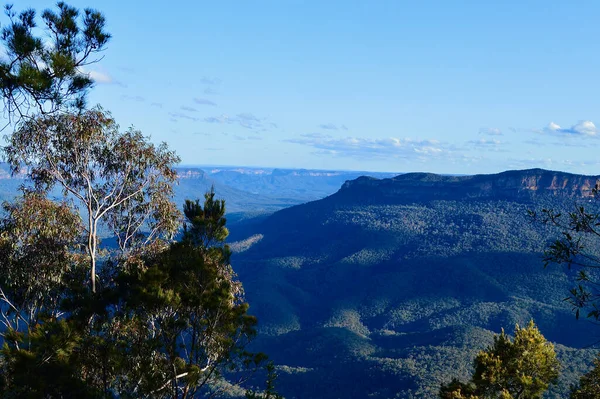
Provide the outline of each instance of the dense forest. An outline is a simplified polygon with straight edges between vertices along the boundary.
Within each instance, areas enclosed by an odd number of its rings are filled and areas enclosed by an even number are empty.
[[[556,353],[562,365],[557,384],[550,384],[547,397],[567,397],[571,387],[591,366],[596,353],[597,326],[584,320],[592,308],[586,307],[578,321],[571,303],[564,300],[578,283],[578,268],[569,269],[552,263],[544,268],[545,252],[579,216],[568,214],[583,205],[592,213],[598,210],[591,193],[597,178],[538,170],[526,170],[493,175],[454,178],[434,175],[409,174],[382,180],[363,178],[350,182],[329,198],[279,211],[259,223],[245,222],[231,226],[234,252],[232,260],[244,285],[253,311],[260,321],[256,347],[269,350],[275,363],[289,366],[280,376],[281,391],[288,397],[317,396],[335,398],[342,392],[349,397],[436,397],[441,386],[456,377],[466,381],[472,371],[472,363],[478,352],[492,344],[494,335],[534,321],[544,336],[555,344]],[[586,256],[594,256],[598,247],[594,237],[580,229],[570,234],[589,244]],[[544,221],[543,209],[563,212],[567,226]],[[552,188],[556,181],[565,190]],[[529,212],[538,211],[537,218]]]

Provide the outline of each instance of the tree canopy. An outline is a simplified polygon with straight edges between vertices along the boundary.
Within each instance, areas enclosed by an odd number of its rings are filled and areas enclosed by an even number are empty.
[[[524,328],[516,326],[513,340],[504,332],[494,337],[494,342],[492,346],[478,354],[474,362],[474,373],[468,384],[456,380],[440,388],[440,399],[474,399],[478,398],[529,399],[541,398],[551,383],[555,383],[559,374],[559,363],[556,357],[553,345],[546,340],[532,321]]]
[[[75,201],[81,215],[86,237],[86,249],[89,257],[92,291],[96,290],[96,260],[98,256],[98,229],[104,226],[110,229],[117,238],[119,247],[123,252],[148,242],[161,235],[172,236],[179,225],[179,212],[170,200],[173,195],[172,187],[178,177],[173,167],[180,160],[164,143],[156,147],[139,131],[131,128],[124,132],[120,132],[115,122],[107,112],[98,108],[74,114],[70,113],[37,116],[22,121],[8,140],[8,145],[3,149],[6,159],[15,173],[25,167],[27,176],[32,182],[37,192],[46,192],[58,185],[65,196]]]
[[[6,216],[0,220],[0,296],[2,300],[3,348],[0,354],[0,391],[3,397],[126,397],[187,398],[219,395],[225,388],[222,382],[241,384],[249,377],[244,371],[260,367],[265,358],[263,354],[250,352],[245,349],[255,335],[256,319],[249,315],[242,286],[229,264],[230,250],[224,242],[226,236],[224,202],[215,199],[215,192],[206,193],[204,203],[188,201],[185,210],[186,230],[179,241],[158,240],[122,255],[111,257],[102,264],[103,285],[95,292],[86,287],[87,256],[79,247],[80,219],[68,203],[56,203],[35,192],[29,192],[13,204],[5,204]]]
[[[5,12],[10,21],[2,29],[0,35],[6,53],[5,58],[0,63],[0,86],[6,114],[11,122],[19,122],[22,118],[36,114],[49,114],[71,109],[83,109],[86,104],[86,94],[93,85],[93,80],[85,67],[99,60],[100,54],[112,36],[105,31],[105,18],[101,12],[87,8],[82,12],[78,9],[60,1],[55,10],[47,9],[40,14],[44,29],[39,28],[36,11],[30,8],[17,13],[11,5],[6,5]]]

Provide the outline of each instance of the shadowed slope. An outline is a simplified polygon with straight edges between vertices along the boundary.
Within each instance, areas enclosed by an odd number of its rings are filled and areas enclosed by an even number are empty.
[[[338,192],[324,199],[282,210],[253,225],[231,226],[233,238],[242,239],[260,233],[261,238],[235,256],[232,261],[244,284],[253,313],[259,317],[263,338],[257,345],[271,353],[278,353],[277,363],[315,369],[297,378],[295,371],[282,378],[282,390],[286,397],[309,397],[322,390],[327,393],[318,397],[434,397],[440,383],[458,370],[468,372],[473,354],[487,344],[492,333],[534,319],[547,338],[568,347],[581,348],[595,341],[596,329],[588,323],[577,321],[563,300],[574,278],[558,270],[543,270],[541,252],[557,231],[528,221],[527,210],[547,207],[570,209],[577,203],[589,204],[591,192],[599,177],[581,176],[535,169],[497,174],[458,177],[416,173],[381,180],[363,177],[345,183]],[[347,332],[334,334],[339,342],[319,346],[318,356],[287,349],[295,342],[307,348],[340,330]],[[370,375],[376,368],[384,386],[354,379],[354,373]],[[553,390],[558,398],[568,390],[568,383]],[[568,365],[568,369],[585,367],[586,361]],[[580,350],[578,357],[588,360],[588,351]],[[339,389],[328,390],[332,384]]]

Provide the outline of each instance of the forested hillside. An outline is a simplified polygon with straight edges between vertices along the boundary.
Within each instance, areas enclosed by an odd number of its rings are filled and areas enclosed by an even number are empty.
[[[390,179],[361,178],[347,182],[334,196],[280,211],[258,224],[231,226],[234,241],[254,237],[241,246],[232,261],[245,286],[251,308],[260,320],[258,347],[269,351],[282,371],[280,382],[282,391],[288,398],[317,397],[435,397],[441,384],[456,376],[467,376],[475,353],[490,344],[493,333],[535,320],[545,337],[557,344],[558,357],[564,364],[559,385],[551,388],[548,397],[565,397],[571,384],[589,367],[595,351],[585,348],[597,341],[598,327],[586,321],[576,320],[570,306],[563,301],[575,278],[559,268],[543,269],[542,252],[559,231],[528,219],[528,210],[571,209],[577,204],[592,206],[591,191],[599,178],[538,170],[528,170],[489,175],[454,177],[425,174],[409,174]]]

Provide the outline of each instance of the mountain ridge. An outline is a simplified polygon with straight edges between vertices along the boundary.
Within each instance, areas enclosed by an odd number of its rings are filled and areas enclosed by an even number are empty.
[[[334,196],[342,197],[354,195],[354,199],[371,200],[378,198],[395,199],[400,202],[404,200],[422,200],[428,196],[432,199],[458,199],[495,198],[529,200],[534,196],[547,194],[572,198],[587,198],[593,196],[593,190],[600,182],[600,176],[588,175],[580,175],[564,172],[541,169],[527,169],[523,170],[513,170],[492,174],[481,174],[461,176],[444,175],[418,172],[402,174],[392,178],[380,179],[365,176],[346,181]]]

